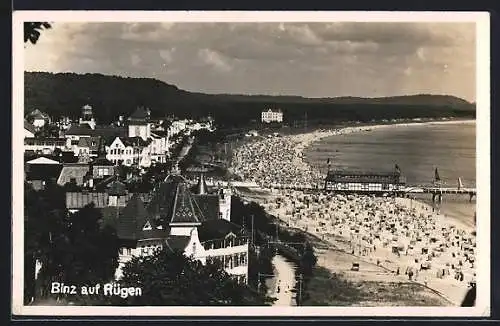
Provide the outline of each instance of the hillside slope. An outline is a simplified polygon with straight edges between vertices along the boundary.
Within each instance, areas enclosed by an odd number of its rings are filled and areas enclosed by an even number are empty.
[[[212,95],[185,91],[164,82],[149,78],[132,78],[92,74],[25,72],[25,113],[37,108],[56,117],[63,115],[75,118],[80,115],[80,108],[87,103],[91,105],[99,122],[106,123],[116,120],[119,115],[128,116],[138,106],[145,106],[150,108],[154,117],[164,117],[168,115],[196,118],[211,115],[219,122],[225,125],[240,125],[252,120],[259,120],[262,109],[271,108],[281,108],[284,112],[286,121],[302,120],[306,112],[309,121],[322,120],[336,121],[355,120],[367,121],[376,119],[453,116],[458,117],[475,117],[475,105],[457,97],[442,95],[418,95],[376,98],[341,97],[335,98],[307,98],[296,96],[234,95],[224,94]]]

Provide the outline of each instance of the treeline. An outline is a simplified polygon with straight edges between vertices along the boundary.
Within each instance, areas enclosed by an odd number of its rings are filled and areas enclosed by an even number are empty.
[[[158,118],[174,115],[180,118],[201,118],[211,115],[221,127],[239,127],[260,121],[260,111],[269,108],[279,108],[283,110],[285,123],[289,124],[304,120],[306,114],[311,123],[322,121],[340,122],[357,120],[363,122],[373,120],[406,118],[475,117],[475,105],[453,96],[431,95],[421,95],[378,98],[359,98],[351,97],[314,99],[291,96],[272,96],[216,95],[188,92],[158,80],[147,78],[132,78],[92,74],[25,72],[25,114],[37,108],[56,118],[62,116],[76,118],[80,116],[82,106],[88,104],[93,107],[98,122],[106,124],[116,120],[121,115],[128,116],[139,106],[145,106],[151,109],[152,116]]]

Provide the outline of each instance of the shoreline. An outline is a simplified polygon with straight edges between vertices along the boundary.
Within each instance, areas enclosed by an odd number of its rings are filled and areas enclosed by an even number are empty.
[[[236,163],[241,164],[242,180],[255,181],[261,186],[256,193],[251,192],[241,195],[244,199],[257,202],[270,214],[275,216],[291,227],[293,218],[294,227],[323,240],[330,248],[318,255],[318,265],[325,267],[335,273],[344,274],[348,280],[360,280],[360,272],[350,272],[350,264],[357,260],[369,262],[376,268],[375,257],[382,262],[380,266],[387,270],[377,277],[378,281],[385,282],[396,279],[405,280],[404,270],[415,269],[417,264],[411,262],[413,257],[425,258],[419,254],[399,255],[397,259],[391,251],[390,240],[387,246],[377,239],[377,248],[373,248],[358,237],[363,234],[368,236],[369,228],[358,235],[353,234],[353,218],[346,215],[334,217],[328,214],[342,214],[342,210],[331,210],[334,203],[327,201],[330,208],[324,204],[325,194],[312,195],[312,207],[305,208],[303,198],[311,196],[287,190],[277,190],[269,191],[266,186],[273,179],[286,183],[288,179],[300,176],[300,181],[306,182],[324,177],[320,170],[310,165],[303,152],[314,143],[328,137],[383,128],[405,127],[444,124],[473,124],[477,120],[449,120],[447,121],[431,121],[408,123],[393,123],[373,125],[352,126],[330,129],[320,129],[305,133],[284,136],[276,138],[266,138],[243,145],[242,158],[236,157]],[[431,205],[417,199],[398,198],[392,203],[387,199],[373,199],[369,196],[354,196],[353,199],[345,199],[345,205],[357,205],[353,211],[370,219],[370,209],[363,208],[367,203],[375,208],[378,202],[386,206],[385,211],[392,205],[401,209],[418,226],[421,222],[418,216],[422,216],[424,229],[442,238],[442,245],[451,240],[447,232],[454,236],[468,234],[474,229],[454,217],[433,212]],[[467,288],[466,281],[460,282],[448,276],[456,272],[450,262],[459,262],[456,258],[443,258],[435,258],[434,268],[441,268],[431,272],[423,271],[418,283],[436,291],[458,306]],[[476,278],[471,274],[476,270],[472,267],[464,270],[467,281]],[[442,270],[448,270],[446,277],[436,277],[435,273]],[[363,273],[364,280],[370,281],[375,275]],[[409,241],[408,230],[403,230],[406,234],[400,233],[401,238]],[[464,243],[464,247],[475,240],[470,235]],[[423,245],[431,250],[434,258],[434,252],[430,243]],[[349,255],[351,251],[359,250],[359,255]],[[455,252],[459,248],[450,246],[448,250]],[[339,259],[344,261],[344,266],[338,266]],[[256,172],[260,178],[254,178],[252,172]],[[384,239],[390,239],[391,235],[383,235]],[[290,213],[299,209],[299,215]],[[339,235],[337,231],[339,227],[343,228]],[[343,199],[339,202],[336,198],[338,205],[342,205]],[[399,219],[397,215],[392,214],[393,218]],[[417,243],[416,251],[422,243]],[[442,254],[436,251],[437,257]],[[245,172],[249,178],[244,177]]]

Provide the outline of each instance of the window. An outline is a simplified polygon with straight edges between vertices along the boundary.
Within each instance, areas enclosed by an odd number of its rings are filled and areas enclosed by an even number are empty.
[[[132,252],[131,248],[127,248],[126,251],[127,255],[129,255],[129,257],[132,253]]]
[[[192,253],[194,257],[196,254],[196,243],[193,243],[192,246]]]

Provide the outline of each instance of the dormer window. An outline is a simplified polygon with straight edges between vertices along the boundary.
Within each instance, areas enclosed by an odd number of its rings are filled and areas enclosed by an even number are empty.
[[[150,230],[152,230],[152,227],[149,221],[147,221],[143,228],[143,231]]]

